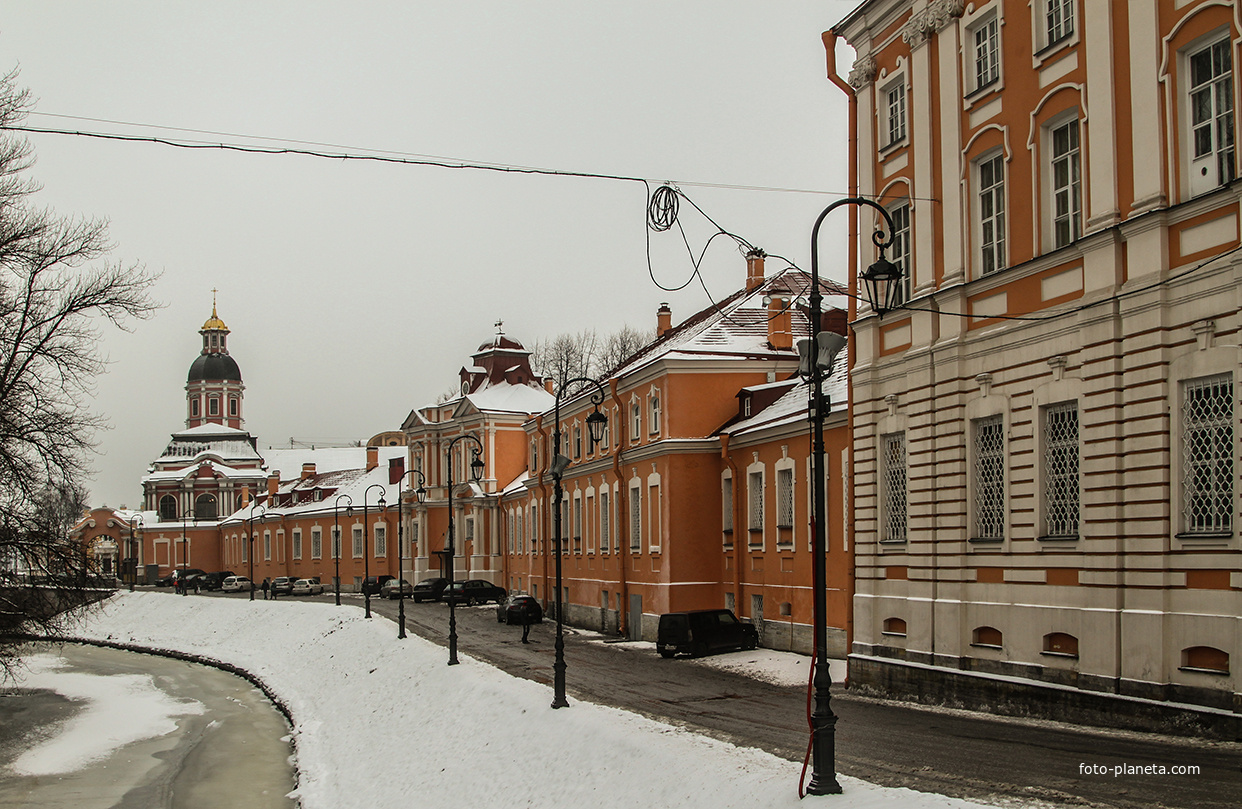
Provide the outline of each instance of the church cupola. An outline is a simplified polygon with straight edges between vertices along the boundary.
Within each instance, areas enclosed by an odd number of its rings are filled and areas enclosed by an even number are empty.
[[[187,398],[187,429],[210,423],[241,429],[242,424],[242,404],[244,387],[238,365],[228,352],[227,339],[230,330],[218,316],[214,289],[212,315],[203,325],[199,332],[202,337],[202,350],[189,369],[186,386]]]

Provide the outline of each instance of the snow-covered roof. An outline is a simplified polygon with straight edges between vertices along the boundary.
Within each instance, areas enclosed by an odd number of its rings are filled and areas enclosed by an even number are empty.
[[[797,422],[805,423],[808,417],[808,409],[810,386],[807,381],[799,381],[790,390],[771,404],[749,417],[730,424],[718,432],[737,436],[765,429],[783,426]],[[840,412],[845,410],[848,403],[844,356],[839,355],[837,369],[823,384],[823,392],[830,402],[829,412]],[[753,386],[750,390],[768,386]]]
[[[516,385],[505,382],[486,386],[464,397],[475,407],[482,412],[501,412],[526,414],[543,412],[555,405],[555,397],[543,388],[526,385]]]

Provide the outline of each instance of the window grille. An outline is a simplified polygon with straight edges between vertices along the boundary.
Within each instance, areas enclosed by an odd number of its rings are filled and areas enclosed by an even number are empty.
[[[903,432],[884,436],[882,440],[883,508],[882,541],[895,542],[904,542],[907,538],[907,464],[905,438]]]
[[[792,528],[794,521],[794,484],[793,471],[790,467],[777,470],[777,489],[778,515],[777,526],[783,528]]]
[[[1074,120],[1052,130],[1053,225],[1055,244],[1058,248],[1067,245],[1081,236],[1081,191],[1079,133],[1078,121]]]
[[[1234,500],[1233,423],[1234,404],[1232,374],[1189,380],[1185,385],[1182,411],[1183,429],[1183,525],[1186,532],[1203,534],[1231,532]]]
[[[311,555],[313,559],[319,559],[322,555],[322,531],[315,527],[311,532]]]
[[[1052,45],[1072,35],[1074,28],[1074,7],[1073,0],[1048,0],[1046,16],[1047,30],[1047,44]]]
[[[294,559],[302,559],[302,535],[300,529],[295,529],[292,533],[292,551]]]
[[[978,26],[974,31],[975,77],[975,88],[980,89],[999,79],[999,34],[997,18],[993,15],[988,21]]]
[[[266,561],[270,561],[272,548],[270,532],[265,532],[263,537],[264,559]]]
[[[508,515],[506,530],[507,540],[507,549],[511,555],[515,549],[515,518],[511,509]]]
[[[764,527],[763,498],[763,472],[753,472],[748,474],[748,488],[749,514],[748,527],[751,532],[762,532]]]
[[[641,546],[641,512],[640,489],[636,486],[630,488],[630,551],[633,553],[639,553]]]
[[[1044,491],[1046,514],[1045,533],[1050,536],[1077,536],[1079,532],[1079,430],[1077,404],[1070,402],[1047,408],[1045,413],[1044,436]]]
[[[906,135],[906,93],[904,79],[887,91],[888,140],[888,144],[894,144],[904,139]]]
[[[361,527],[354,527],[352,531],[353,549],[353,557],[363,557],[363,539],[364,541],[363,530]]]
[[[599,507],[600,511],[600,549],[601,553],[605,553],[609,552],[610,546],[610,502],[609,492],[605,490],[600,493]]]
[[[982,256],[982,270],[985,275],[999,270],[1005,267],[1005,205],[1003,156],[999,154],[994,157],[983,161],[978,165],[980,229]]]
[[[520,508],[516,515],[516,530],[517,553],[524,553],[525,545],[524,513]]]
[[[976,519],[975,536],[981,539],[1004,539],[1005,505],[1004,499],[1005,480],[1003,421],[1000,415],[976,421],[974,434]]]
[[[375,528],[375,535],[374,539],[375,549],[375,556],[387,556],[386,539],[386,526],[378,524]]]

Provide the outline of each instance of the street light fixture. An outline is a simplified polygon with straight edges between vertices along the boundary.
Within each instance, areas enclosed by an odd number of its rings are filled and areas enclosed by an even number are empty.
[[[260,510],[260,516],[265,515],[266,511],[266,507],[260,505],[256,505],[252,499],[250,506],[250,510],[247,518],[248,526],[247,539],[249,551],[248,556],[250,588],[249,600],[253,602],[255,600],[254,567],[254,541],[253,522],[256,510]]]
[[[811,427],[813,514],[812,524],[813,576],[813,618],[816,655],[814,678],[814,708],[811,715],[812,735],[812,777],[806,792],[814,795],[837,794],[843,792],[835,773],[835,726],[837,718],[831,707],[829,690],[831,683],[827,654],[827,640],[825,468],[823,430],[827,406],[822,389],[823,378],[831,373],[831,357],[823,364],[814,357],[820,345],[820,324],[822,309],[822,294],[819,281],[817,241],[821,224],[829,213],[843,205],[871,206],[884,217],[887,239],[878,231],[873,236],[873,241],[880,251],[880,258],[862,276],[872,296],[870,303],[879,316],[900,304],[901,270],[884,258],[884,249],[892,244],[894,231],[890,215],[880,204],[866,198],[852,197],[838,200],[823,210],[814,223],[811,236],[810,353],[813,357],[809,363],[810,389],[809,416]]]
[[[143,518],[141,514],[136,514],[128,520],[129,524],[129,540],[127,548],[127,557],[126,564],[130,569],[129,591],[134,593],[137,574],[137,557],[134,551],[134,540],[135,522],[139,525],[143,525]]]
[[[369,576],[369,527],[367,521],[368,508],[367,499],[371,490],[376,488],[381,489],[377,504],[382,513],[386,505],[384,496],[385,488],[383,484],[376,483],[368,486],[364,493],[363,520],[363,532],[364,546],[363,550],[364,566],[364,575],[362,587],[364,595],[365,609],[365,618],[371,618],[370,591],[368,584]]]
[[[397,482],[399,511],[398,518],[398,566],[399,595],[398,620],[399,626],[398,639],[406,638],[405,604],[404,583],[402,565],[403,533],[404,515],[403,511],[405,498],[399,487],[406,476],[416,474],[419,479],[419,486],[415,491],[419,504],[424,503],[427,497],[426,480],[421,471],[416,469],[411,469],[401,475]],[[413,554],[411,548],[411,569],[413,573]]]
[[[566,665],[564,657],[562,568],[563,544],[562,513],[563,492],[562,476],[572,461],[560,452],[562,439],[560,409],[563,396],[574,385],[587,382],[598,390],[589,396],[595,410],[586,418],[589,440],[592,448],[602,440],[608,419],[598,410],[606,395],[602,385],[594,379],[581,377],[568,380],[558,388],[554,406],[553,460],[551,471],[554,482],[554,531],[556,630],[554,676],[554,697],[551,707],[555,709],[569,706],[565,693],[565,675]]]
[[[188,589],[186,586],[185,578],[188,567],[188,548],[187,525],[187,516],[196,522],[197,519],[193,509],[183,510],[182,517],[182,555],[181,574],[178,580],[182,596],[188,595]]]
[[[456,628],[455,601],[451,594],[454,580],[455,526],[453,507],[453,448],[459,441],[468,440],[478,445],[477,449],[472,448],[473,458],[469,466],[471,481],[476,483],[481,480],[484,469],[484,463],[479,456],[484,447],[478,438],[470,434],[462,434],[450,442],[446,450],[448,465],[448,523],[447,546],[443,553],[446,564],[444,565],[450,615],[449,628],[449,656],[448,665],[458,665],[457,646],[458,638]]]
[[[341,606],[340,592],[340,560],[342,545],[339,523],[339,503],[343,499],[348,501],[346,513],[348,517],[352,516],[352,497],[347,494],[341,494],[335,499],[333,507],[334,519],[333,551],[335,570],[335,606]]]

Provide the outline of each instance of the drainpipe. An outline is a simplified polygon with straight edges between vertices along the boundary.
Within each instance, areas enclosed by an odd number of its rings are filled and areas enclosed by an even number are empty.
[[[613,470],[619,484],[616,507],[618,511],[618,529],[622,524],[622,518],[626,521],[627,529],[630,510],[628,506],[628,489],[622,476],[621,465],[621,457],[624,445],[629,440],[624,429],[624,418],[625,410],[618,392],[619,379],[613,378],[609,380],[610,393],[617,408],[618,418],[614,428],[620,431],[618,435],[622,440],[613,456]],[[614,545],[617,549],[619,562],[618,577],[618,635],[628,636],[628,583],[627,579],[628,545],[628,531],[618,531],[614,539]]]
[[[732,475],[732,501],[731,505],[733,531],[732,556],[734,571],[734,609],[740,612],[742,608],[742,586],[740,564],[739,537],[740,499],[737,495],[739,482],[739,470],[729,451],[729,447],[731,436],[726,433],[721,433],[721,454]]]
[[[821,34],[826,53],[827,78],[846,95],[848,102],[848,193],[850,197],[858,197],[858,168],[859,160],[857,99],[855,91],[837,72],[835,51],[838,35],[834,29]],[[852,370],[856,361],[857,336],[852,328],[846,333],[849,340],[847,374],[847,421],[849,477],[847,489],[847,530],[851,544],[850,560],[855,559],[856,536],[853,506],[855,499],[855,455],[854,451],[855,419],[853,377]],[[857,295],[859,222],[857,206],[851,204],[848,208],[849,222],[848,253],[847,257],[849,300],[849,318],[852,322],[857,316]],[[855,568],[852,562],[848,566],[846,614],[846,641],[845,652],[847,660],[852,650],[854,627]]]
[[[545,450],[542,454],[545,460],[544,467],[532,471],[536,473],[538,482],[537,486],[543,507],[540,519],[540,528],[545,544],[545,552],[540,555],[542,559],[542,577],[544,588],[544,596],[543,600],[545,611],[548,603],[548,555],[547,550],[550,538],[546,520],[548,497],[548,489],[542,469],[550,465],[547,461],[547,432],[543,425],[542,415],[536,415],[535,420],[535,428],[539,437],[539,442],[544,446]]]

